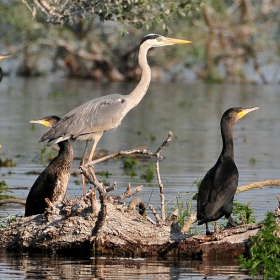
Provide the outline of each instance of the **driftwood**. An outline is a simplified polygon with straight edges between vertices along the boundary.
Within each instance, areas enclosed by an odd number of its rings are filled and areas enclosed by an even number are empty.
[[[4,199],[0,200],[0,205],[5,204],[9,204],[13,203],[17,204],[21,204],[25,205],[26,201],[21,199],[14,199],[10,198],[12,199]]]
[[[1,231],[0,238],[0,246],[5,249],[12,250],[30,250],[39,249],[56,251],[73,250],[86,250],[96,254],[108,254],[116,256],[144,257],[153,256],[176,256],[180,255],[192,258],[225,257],[232,257],[244,253],[246,249],[246,244],[250,236],[256,235],[260,228],[258,224],[243,225],[221,231],[210,236],[184,234],[176,221],[178,213],[176,209],[166,221],[164,211],[164,187],[160,179],[159,162],[162,158],[160,152],[171,141],[172,133],[170,132],[167,139],[154,154],[147,150],[123,151],[112,155],[116,156],[133,153],[146,155],[157,159],[156,163],[162,209],[160,215],[155,211],[152,205],[149,206],[154,216],[153,218],[149,217],[142,199],[133,198],[127,206],[123,203],[123,199],[128,199],[141,190],[143,186],[133,187],[129,185],[123,194],[116,197],[110,196],[110,189],[116,189],[116,182],[112,187],[105,189],[97,179],[94,173],[90,174],[88,168],[101,161],[100,159],[81,167],[80,170],[95,188],[90,190],[85,200],[83,197],[72,200],[68,197],[59,205],[54,205],[47,200],[48,207],[44,213],[20,219]],[[110,155],[105,157],[106,159],[114,157]],[[190,224],[196,219],[194,217]],[[96,197],[99,192],[99,199]]]

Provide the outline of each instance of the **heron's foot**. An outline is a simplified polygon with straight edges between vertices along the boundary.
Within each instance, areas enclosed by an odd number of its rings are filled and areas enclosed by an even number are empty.
[[[206,229],[206,235],[208,236],[212,236],[213,235],[213,231],[212,233],[209,229]]]

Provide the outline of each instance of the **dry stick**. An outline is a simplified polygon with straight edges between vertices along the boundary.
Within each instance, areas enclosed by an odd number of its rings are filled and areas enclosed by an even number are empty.
[[[92,212],[94,216],[97,216],[98,211],[97,204],[96,195],[95,190],[91,189],[89,191],[90,202],[91,201]]]
[[[138,154],[147,155],[151,157],[155,157],[159,159],[160,159],[164,158],[157,153],[158,152],[154,153],[146,149],[129,149],[131,150],[121,151],[117,152],[95,160],[88,163],[83,166],[86,168],[88,168],[96,164],[112,158],[119,156],[125,155]]]
[[[107,196],[106,191],[103,187],[102,185],[97,179],[94,172],[91,176],[88,172],[87,172],[84,166],[81,166],[80,169],[81,173],[90,181],[90,183],[94,185],[94,186],[98,191],[100,196],[100,200],[101,206],[100,210],[98,214],[98,218],[95,225],[94,229],[92,231],[92,236],[93,236],[97,237],[99,232],[104,224],[105,222],[106,217],[107,213]]]
[[[185,233],[189,233],[188,232],[191,227],[193,223],[197,221],[197,213],[195,210],[195,212],[191,214],[188,220],[184,222],[183,226],[181,230],[181,232],[187,234]]]
[[[120,151],[95,160],[88,163],[82,166],[80,166],[80,171],[98,190],[101,197],[101,192],[105,192],[104,197],[104,203],[105,205],[106,192],[100,183],[99,183],[94,174],[93,175],[93,180],[91,176],[86,170],[87,168],[92,167],[96,164],[109,159],[119,156],[123,155],[138,154],[148,155],[148,156],[157,158],[158,160],[163,158],[160,154],[164,147],[166,147],[169,142],[171,142],[172,134],[171,130],[168,132],[168,136],[167,138],[157,150],[155,153],[145,149],[134,149],[124,151]],[[163,202],[162,211],[163,213],[164,211],[164,205],[163,186],[160,180],[158,162],[157,164],[158,168],[157,169],[157,174],[159,182],[160,188],[161,198]],[[100,229],[103,224],[105,220],[105,216],[104,221],[100,227],[95,226],[96,230],[94,228],[94,232],[96,232]],[[104,215],[100,214],[100,212],[102,212],[102,208],[101,206],[101,211],[98,213],[103,217],[105,214],[106,217],[106,209]],[[150,209],[152,208],[155,213],[157,213],[151,205]],[[157,214],[156,214],[159,219],[160,223],[162,221]],[[162,214],[163,217],[165,217],[165,214]],[[102,206],[102,198],[101,200],[101,204]],[[99,189],[98,187],[99,184]],[[138,187],[139,188],[142,186]]]
[[[280,184],[280,180],[267,180],[265,181],[255,182],[242,186],[238,187],[236,193],[236,194],[255,188],[261,188],[261,189],[265,186],[279,186]]]
[[[254,188],[261,188],[261,189],[265,186],[279,186],[280,184],[280,180],[268,180],[264,181],[256,182],[253,183],[238,187],[236,193],[236,194],[253,189]],[[196,223],[197,217],[197,212],[194,212],[187,221],[185,221],[183,226],[181,230],[183,233],[187,233],[190,228],[195,221]]]
[[[176,220],[178,216],[178,209],[175,209],[171,215],[166,223],[166,226],[171,226],[175,219]]]
[[[26,203],[26,201],[25,200],[17,199],[3,199],[1,200],[0,201],[0,205],[3,204],[14,203],[21,204],[25,205]]]
[[[141,191],[143,187],[143,185],[141,185],[137,187],[134,189],[132,189],[130,183],[127,188],[126,192],[121,195],[117,196],[116,200],[119,201],[121,201],[132,196],[133,195]]]
[[[149,205],[149,208],[152,212],[158,224],[161,224],[162,222],[161,218],[159,216],[152,205]]]
[[[109,192],[117,189],[117,182],[113,182],[112,186],[106,188],[106,192]]]
[[[159,160],[157,160],[156,165],[156,171],[159,187],[159,194],[161,201],[161,220],[164,222],[166,218],[165,215],[165,201],[163,184],[162,184],[160,175],[159,166]],[[159,154],[163,149],[165,147],[169,144],[168,143],[172,141],[172,132],[170,131],[169,130],[168,137],[158,149],[156,152],[156,154],[160,155]]]
[[[164,222],[166,218],[165,217],[165,201],[163,185],[161,181],[159,169],[159,162],[157,159],[156,166],[156,171],[159,187],[159,194],[161,202],[161,218],[163,222]]]

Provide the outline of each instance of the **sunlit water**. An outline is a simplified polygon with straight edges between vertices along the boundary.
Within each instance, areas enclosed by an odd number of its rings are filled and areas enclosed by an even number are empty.
[[[97,147],[97,151],[104,149],[111,153],[132,148],[145,147],[154,152],[167,137],[168,131],[173,131],[173,141],[161,152],[165,159],[160,162],[161,179],[164,186],[165,196],[169,209],[174,206],[176,194],[182,193],[186,202],[197,189],[195,181],[202,178],[208,169],[214,165],[221,151],[220,118],[225,110],[233,106],[248,107],[259,106],[260,110],[251,113],[238,122],[234,129],[235,160],[240,174],[239,186],[253,182],[274,179],[279,179],[280,153],[278,146],[280,134],[280,117],[279,113],[280,95],[279,86],[243,85],[214,85],[197,82],[179,83],[152,83],[146,95],[139,105],[130,112],[116,130],[105,132]],[[45,165],[39,160],[44,144],[37,141],[46,129],[41,126],[31,126],[28,121],[50,115],[62,116],[75,107],[89,100],[102,95],[118,92],[124,94],[129,93],[136,84],[100,84],[89,81],[67,80],[56,78],[22,79],[4,77],[0,89],[0,114],[1,126],[0,143],[2,147],[0,159],[12,158],[18,164],[13,168],[0,167],[1,180],[5,180],[15,196],[24,200],[38,175],[27,175],[31,171],[42,171]],[[207,266],[211,271],[212,279],[228,279],[229,275],[238,275],[229,279],[244,279],[238,278],[242,274],[236,265],[220,265],[191,262],[184,260],[170,261],[111,259],[102,258],[97,260],[89,257],[65,258],[52,255],[41,256],[45,264],[39,264],[37,256],[1,254],[0,259],[0,279],[45,279],[49,276],[53,279],[72,278],[96,279],[100,277],[106,279],[131,278],[144,279],[159,278],[202,279],[201,275],[207,274]],[[159,207],[158,185],[156,179],[147,184],[141,177],[146,171],[148,163],[155,160],[142,159],[133,178],[124,174],[121,160],[111,160],[95,166],[95,171],[108,171],[110,175],[106,179],[110,184],[116,181],[119,187],[113,194],[123,193],[129,182],[134,187],[144,184],[144,190],[138,195],[147,203]],[[262,220],[266,212],[274,210],[277,205],[276,195],[280,193],[277,187],[265,187],[236,195],[236,201],[250,204],[258,221]],[[0,218],[24,213],[23,206],[9,204],[0,207]],[[76,183],[81,178],[71,176],[67,194],[72,198],[81,195],[81,186]],[[78,168],[85,143],[73,143],[75,155],[73,171]]]

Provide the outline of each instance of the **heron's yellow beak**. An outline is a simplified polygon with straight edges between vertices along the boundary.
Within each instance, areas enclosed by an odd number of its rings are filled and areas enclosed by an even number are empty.
[[[242,109],[238,114],[238,118],[240,119],[246,115],[251,112],[259,109],[259,107],[252,107],[254,108]]]
[[[13,56],[10,54],[6,54],[4,55],[0,54],[0,60],[4,60],[3,59]]]
[[[43,119],[41,120],[31,120],[30,123],[37,123],[47,127],[51,126],[50,125],[49,121]]]
[[[186,44],[191,43],[191,41],[179,39],[168,38],[166,37],[162,37],[162,41],[165,43],[170,44]]]

